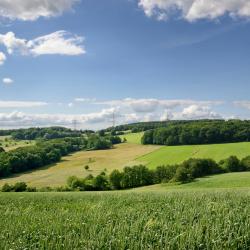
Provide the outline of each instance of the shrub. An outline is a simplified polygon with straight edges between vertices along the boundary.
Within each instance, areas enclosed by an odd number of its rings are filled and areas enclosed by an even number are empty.
[[[26,191],[27,187],[27,184],[24,182],[18,182],[14,184],[13,189],[14,192],[22,192]]]
[[[222,168],[227,172],[239,172],[244,170],[244,168],[241,164],[241,163],[237,157],[235,156],[231,156],[220,163],[222,163]]]
[[[123,176],[122,172],[121,174],[118,170],[113,170],[110,175],[109,177],[110,183],[113,189],[121,189],[121,181]]]
[[[194,179],[192,175],[189,171],[188,169],[183,166],[179,166],[176,171],[176,173],[174,177],[174,181],[183,183],[187,183],[193,181],[193,179]]]
[[[248,156],[246,157],[241,160],[241,164],[245,171],[250,171],[250,156]]]
[[[9,192],[13,191],[13,187],[7,183],[5,183],[2,187],[1,191],[4,192]]]
[[[169,165],[165,166],[159,166],[155,169],[154,174],[154,183],[168,182],[169,181],[173,178],[176,172],[176,170],[178,167],[178,165]]]

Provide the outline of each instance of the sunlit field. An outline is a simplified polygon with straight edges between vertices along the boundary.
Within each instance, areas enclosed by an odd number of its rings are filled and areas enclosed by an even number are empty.
[[[132,196],[129,191],[120,192],[86,193],[4,193],[0,194],[0,228],[1,249],[249,249],[250,245],[250,191],[233,191],[199,192],[189,191],[181,192],[173,191],[165,193],[159,192],[134,192]]]

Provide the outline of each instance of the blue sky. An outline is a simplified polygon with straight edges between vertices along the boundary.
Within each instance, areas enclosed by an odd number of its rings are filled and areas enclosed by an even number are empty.
[[[55,125],[71,126],[73,120],[77,119],[79,128],[99,128],[111,125],[112,115],[116,114],[116,123],[123,123],[139,121],[174,119],[226,118],[237,118],[248,119],[250,115],[250,77],[249,73],[250,65],[250,5],[248,0],[217,1],[213,0],[204,1],[196,0],[187,1],[163,0],[107,0],[103,1],[93,0],[71,0],[39,1],[34,5],[33,0],[0,0],[0,127],[42,126]]]

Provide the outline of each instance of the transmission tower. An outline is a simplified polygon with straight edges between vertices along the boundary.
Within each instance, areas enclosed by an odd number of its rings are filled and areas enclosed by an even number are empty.
[[[72,122],[73,128],[76,132],[77,129],[77,125],[78,123],[76,119],[75,118]]]

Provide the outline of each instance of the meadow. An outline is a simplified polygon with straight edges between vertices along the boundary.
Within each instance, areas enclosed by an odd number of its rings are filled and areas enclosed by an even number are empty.
[[[250,245],[250,191],[245,191],[191,191],[149,192],[134,191],[132,196],[130,191],[91,193],[18,193],[0,193],[0,230],[1,249],[137,249],[249,249]]]
[[[35,141],[25,140],[15,140],[10,136],[0,136],[0,147],[1,147],[6,151],[14,150],[15,149],[19,147],[23,147],[33,145],[35,144]]]
[[[115,169],[121,170],[126,166],[130,166],[138,164],[143,164],[152,169],[160,165],[180,163],[190,158],[211,158],[217,161],[224,159],[232,155],[235,155],[240,158],[250,155],[250,143],[246,142],[242,143],[216,144],[208,145],[173,146],[141,145],[140,142],[143,133],[133,133],[122,135],[121,138],[127,138],[127,143],[115,145],[114,149],[107,150],[87,151],[82,151],[63,157],[61,162],[44,167],[41,168],[34,171],[30,171],[20,174],[13,175],[8,178],[0,179],[0,187],[5,183],[9,183],[11,184],[22,181],[26,182],[29,186],[44,187],[48,186],[55,187],[65,185],[68,177],[74,175],[81,177],[85,177],[90,174],[96,175],[105,170],[105,171],[110,172]],[[85,170],[85,165],[89,165],[89,170]]]
[[[219,161],[233,155],[237,156],[240,159],[249,155],[250,155],[250,142],[244,142],[242,143],[215,144],[203,145],[198,145],[176,146],[164,146],[148,154],[139,157],[135,160],[142,162],[150,168],[155,168],[156,166],[170,164],[177,164],[182,162],[190,158],[211,158],[215,160],[215,161]]]
[[[114,149],[107,150],[87,151],[80,151],[68,156],[62,158],[61,162],[44,167],[31,171],[26,172],[21,174],[12,175],[11,177],[7,178],[0,179],[0,187],[5,183],[9,183],[11,184],[22,181],[26,182],[29,186],[44,187],[49,186],[53,187],[65,185],[68,177],[74,175],[81,177],[85,177],[90,174],[96,175],[105,170],[110,171],[117,169],[122,169],[127,165],[131,166],[140,163],[134,159],[142,155],[149,153],[159,148],[159,146],[151,145],[144,146],[136,144],[130,143],[121,144],[115,145]],[[85,170],[85,165],[89,165],[89,170]]]

